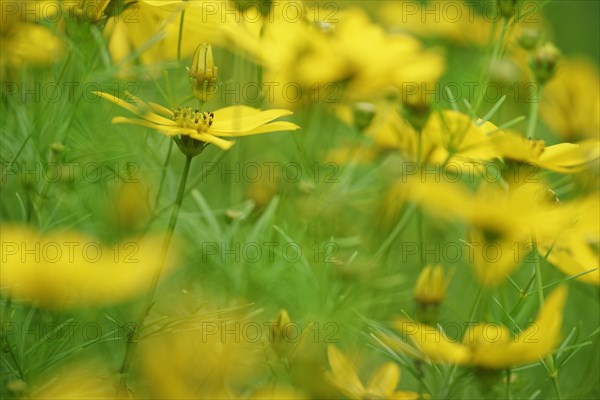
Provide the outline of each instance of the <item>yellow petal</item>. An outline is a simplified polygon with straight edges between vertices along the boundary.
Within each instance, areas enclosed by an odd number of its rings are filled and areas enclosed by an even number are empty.
[[[344,355],[344,354],[333,345],[329,345],[327,349],[329,363],[331,367],[331,372],[325,376],[343,393],[349,397],[357,399],[361,398],[365,391],[364,387],[357,375],[353,365]]]
[[[193,132],[190,136],[194,139],[202,141],[208,143],[214,144],[224,150],[228,150],[234,145],[235,141],[228,141],[215,136],[210,134]]]
[[[293,123],[285,121],[276,121],[263,125],[251,130],[235,133],[218,132],[212,129],[211,130],[211,134],[217,135],[223,137],[237,137],[254,135],[259,134],[275,132],[284,131],[292,131],[300,129],[300,127]]]
[[[394,323],[394,327],[412,340],[415,345],[432,361],[451,364],[467,364],[470,360],[470,352],[468,347],[462,344],[449,339],[445,333],[427,325],[403,319],[399,319]]]
[[[112,123],[117,124],[130,124],[137,125],[153,129],[161,132],[168,136],[188,135],[192,132],[197,132],[193,129],[180,128],[175,126],[167,126],[156,124],[142,119],[128,118],[119,116],[112,119]]]
[[[543,307],[539,312],[536,319],[530,326],[530,327],[517,336],[510,344],[506,346],[492,365],[486,365],[493,367],[500,368],[534,362],[550,354],[558,344],[560,339],[560,331],[562,323],[564,305],[567,295],[567,287],[564,285],[556,289],[547,297]]]
[[[379,398],[387,398],[395,391],[400,379],[400,369],[396,364],[389,362],[378,369],[374,374],[368,384],[367,391],[370,395],[374,395]]]
[[[236,133],[246,131],[250,131],[281,117],[292,114],[287,110],[269,110],[256,112],[256,110],[249,107],[237,106],[233,110],[232,107],[216,111],[214,121],[211,130],[221,133]]]

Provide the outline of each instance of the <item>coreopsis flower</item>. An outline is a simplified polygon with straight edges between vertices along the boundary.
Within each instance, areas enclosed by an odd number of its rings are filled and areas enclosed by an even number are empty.
[[[361,381],[352,362],[335,346],[329,345],[327,349],[329,363],[331,370],[326,372],[326,377],[331,384],[351,399],[363,399],[367,398],[384,399],[416,399],[420,398],[418,393],[407,391],[397,391],[396,389],[400,379],[400,369],[396,364],[389,362],[385,364],[373,373],[370,380],[366,386]]]
[[[18,0],[18,1],[3,5],[0,9],[0,16],[2,23],[0,30],[0,46],[2,50],[0,54],[0,70],[3,75],[6,68],[19,68],[25,65],[43,65],[48,64],[62,55],[64,51],[63,43],[48,27],[35,23],[46,18],[53,18],[55,14],[60,8],[53,0],[33,1]],[[21,12],[26,9],[31,10],[26,13]]]
[[[414,345],[428,360],[438,363],[471,366],[494,370],[498,370],[530,363],[536,362],[552,353],[559,343],[563,314],[563,309],[567,294],[567,286],[561,286],[553,291],[547,298],[534,321],[528,328],[513,336],[507,328],[499,324],[481,323],[470,326],[464,334],[462,343],[450,339],[444,332],[433,327],[404,319],[400,319],[395,322],[395,328],[410,340]]]
[[[456,10],[456,18],[439,18],[439,14],[425,12],[429,10],[442,10],[447,4],[442,0],[433,0],[425,4],[415,0],[414,1],[392,2],[383,2],[378,11],[378,15],[386,26],[393,31],[405,32],[426,38],[441,38],[460,45],[472,45],[485,46],[492,30],[493,24],[481,15],[472,11],[464,2],[458,2],[452,3],[453,10]]]
[[[226,399],[237,398],[236,385],[252,385],[267,369],[263,345],[260,339],[262,325],[241,319],[232,320],[224,317],[213,311],[212,315],[204,316],[188,315],[172,324],[168,332],[146,338],[141,342],[140,349],[142,372],[148,383],[138,389],[134,389],[140,398],[185,399]]]
[[[600,94],[597,89],[600,85],[598,68],[586,59],[566,59],[559,67],[554,78],[545,85],[541,98],[540,113],[542,120],[555,132],[567,141],[578,141],[584,139],[600,139]]]
[[[162,62],[178,60],[178,56],[186,58],[192,55],[200,42],[209,42],[216,46],[242,49],[244,54],[252,54],[257,52],[256,47],[257,39],[261,24],[248,24],[243,16],[228,2],[213,2],[209,0],[196,0],[192,1],[178,0],[126,0],[125,10],[120,16],[108,18],[104,32],[108,42],[108,47],[113,63],[121,65],[119,75],[126,76],[131,74],[133,62],[148,66]],[[182,26],[181,15],[184,10],[185,14]],[[132,54],[136,55],[135,59],[131,59]],[[149,70],[145,67],[144,72]]]
[[[115,398],[115,393],[114,382],[111,381],[115,373],[105,364],[100,361],[90,360],[71,362],[57,369],[53,369],[35,380],[28,389],[28,398],[35,400],[49,400],[102,399]]]
[[[150,285],[156,261],[160,257],[162,238],[155,235],[142,238],[125,239],[117,243],[105,244],[80,232],[70,231],[58,233],[42,234],[29,227],[12,225],[1,227],[1,243],[3,257],[0,272],[3,292],[19,300],[50,308],[70,308],[94,305],[114,304],[134,297],[143,293]],[[175,265],[175,255],[172,251],[166,261],[166,271]]]
[[[547,146],[543,140],[531,140],[526,138],[517,132],[507,131],[498,131],[489,136],[493,146],[501,157],[508,163],[527,164],[535,167],[566,174],[580,172],[591,166],[593,161],[597,161],[600,157],[600,142],[593,140],[584,141],[578,144],[568,143],[562,143],[550,146]]]
[[[444,154],[437,154],[438,160],[442,161],[448,157],[453,158],[471,161],[481,161],[490,160],[498,157],[498,153],[491,144],[488,134],[498,129],[494,125],[488,122],[484,124],[479,125],[474,122],[471,117],[461,112],[450,110],[445,110],[438,113],[432,113],[429,119],[426,123],[423,129],[422,135],[440,148],[444,150]]]
[[[410,95],[419,95],[423,83],[433,83],[439,78],[444,69],[443,57],[436,51],[425,50],[419,41],[407,35],[390,35],[381,27],[370,21],[365,12],[359,9],[346,9],[336,18],[340,22],[332,23],[333,28],[324,30],[317,24],[290,22],[281,16],[286,14],[282,10],[274,12],[274,22],[264,26],[264,35],[261,39],[261,57],[266,68],[265,81],[276,83],[287,90],[275,90],[275,102],[287,104],[299,104],[307,101],[328,103],[337,102],[344,98],[354,101],[365,101],[382,96],[388,88],[395,87],[402,90],[408,81],[415,89]]]
[[[572,223],[574,216],[572,211],[558,208],[540,195],[541,186],[524,184],[513,190],[502,190],[493,185],[482,185],[476,193],[470,193],[463,185],[443,181],[435,182],[431,179],[422,181],[416,177],[398,184],[396,190],[408,199],[417,203],[427,212],[449,221],[464,221],[471,230],[467,245],[470,260],[473,264],[475,274],[482,283],[489,286],[494,286],[500,283],[520,264],[526,253],[524,248],[531,240],[531,234],[536,231],[540,236],[554,238]]]
[[[433,305],[438,305],[443,302],[446,297],[451,276],[445,275],[443,267],[440,265],[428,265],[423,268],[418,277],[415,285],[414,296],[415,300],[420,304],[424,306]]]
[[[280,131],[291,131],[299,129],[298,125],[285,121],[274,121],[279,118],[293,113],[287,110],[272,110],[262,111],[258,109],[246,106],[230,106],[211,112],[201,112],[188,107],[181,107],[172,111],[158,104],[151,102],[146,103],[136,97],[130,96],[134,103],[127,102],[113,95],[102,92],[93,92],[99,96],[127,110],[141,118],[114,117],[111,122],[137,125],[148,127],[175,139],[182,152],[187,155],[194,156],[200,153],[206,145],[213,144],[224,150],[230,149],[235,142],[223,139]]]
[[[600,231],[600,201],[595,194],[581,200],[576,200],[563,205],[575,216],[573,224],[566,228],[556,237],[545,237],[540,234],[538,238],[538,246],[541,255],[548,253],[547,261],[568,276],[577,276],[576,280],[593,285],[600,285],[600,259],[599,255]]]

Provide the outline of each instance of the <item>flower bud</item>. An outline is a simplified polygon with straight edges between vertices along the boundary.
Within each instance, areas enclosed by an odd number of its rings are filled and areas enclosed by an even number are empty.
[[[535,28],[524,28],[517,40],[518,44],[524,49],[528,51],[535,49],[539,43],[541,38],[541,34],[539,30]]]
[[[276,319],[270,326],[270,331],[271,343],[272,347],[275,351],[280,357],[285,356],[289,352],[291,343],[287,336],[287,330],[291,322],[289,315],[285,309],[281,309],[278,314]]]
[[[516,9],[518,1],[519,0],[497,0],[498,8],[499,6],[500,13],[504,18],[509,19],[514,16]]]
[[[419,275],[415,286],[414,297],[418,304],[424,306],[437,306],[445,300],[450,280],[450,275],[444,276],[444,268],[440,265],[426,265]]]
[[[541,46],[534,52],[532,60],[530,62],[530,67],[538,83],[543,84],[552,78],[556,71],[557,64],[561,56],[560,50],[551,42],[548,42]]]
[[[368,128],[376,114],[377,110],[376,106],[374,104],[365,102],[359,102],[354,105],[353,111],[354,117],[354,123],[357,129],[362,132]]]
[[[63,144],[59,143],[53,143],[50,147],[51,152],[55,155],[57,156],[61,154],[65,151],[65,147]]]
[[[189,78],[193,88],[194,96],[204,103],[213,96],[216,91],[217,83],[217,68],[215,65],[211,46],[205,43],[198,46],[194,54],[191,68],[188,69]]]

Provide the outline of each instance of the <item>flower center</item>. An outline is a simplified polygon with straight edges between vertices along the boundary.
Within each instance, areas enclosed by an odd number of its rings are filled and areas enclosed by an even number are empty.
[[[192,110],[192,107],[179,107],[173,111],[173,119],[179,128],[191,128],[196,130],[200,133],[208,132],[209,129],[212,125],[214,118],[214,112],[202,112],[198,109]]]

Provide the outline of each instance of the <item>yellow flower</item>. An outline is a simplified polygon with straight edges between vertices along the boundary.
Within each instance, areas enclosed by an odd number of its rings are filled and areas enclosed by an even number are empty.
[[[291,86],[296,90],[275,90],[276,102],[287,104],[298,104],[301,100],[326,103],[337,102],[343,96],[353,101],[369,101],[373,98],[382,97],[391,86],[402,90],[407,82],[416,88],[421,88],[421,83],[434,83],[444,70],[444,58],[437,52],[423,49],[419,41],[409,36],[389,35],[383,28],[372,22],[363,10],[356,8],[343,10],[335,17],[340,22],[330,24],[332,29],[323,29],[323,25],[296,21],[292,22],[280,17],[286,14],[284,10],[274,10],[274,22],[265,25],[258,58],[262,60],[266,68],[265,81],[278,83],[280,88]],[[276,2],[283,8],[286,2]]]
[[[552,171],[562,173],[573,173],[582,171],[590,167],[592,162],[597,160],[600,156],[600,143],[596,140],[588,140],[578,144],[568,143],[562,143],[546,147],[544,140],[531,140],[526,138],[517,132],[507,131],[501,131],[491,134],[490,139],[498,153],[507,161],[522,163],[531,165]]]
[[[554,239],[567,227],[571,224],[576,214],[571,209],[559,208],[547,199],[540,190],[547,190],[542,185],[524,184],[516,189],[508,190],[499,189],[497,185],[482,185],[476,193],[471,193],[462,185],[442,181],[436,182],[414,178],[393,186],[399,197],[403,194],[420,205],[427,211],[440,218],[452,221],[465,221],[470,228],[469,243],[466,243],[469,259],[473,264],[476,275],[483,284],[493,286],[502,282],[521,262],[528,250],[527,243],[531,243],[531,234],[535,232],[538,236]]]
[[[421,37],[434,38],[441,38],[462,45],[470,45],[486,46],[493,24],[482,16],[475,12],[463,2],[452,2],[450,8],[445,0],[434,0],[425,4],[416,1],[390,2],[383,2],[378,11],[378,15],[387,27],[395,31],[411,33]],[[427,13],[427,10],[448,11],[448,18],[440,18],[440,13]]]
[[[3,292],[20,300],[51,308],[70,308],[93,305],[101,305],[117,303],[136,296],[148,289],[154,271],[152,267],[159,258],[162,245],[162,238],[156,236],[126,239],[118,243],[104,244],[79,232],[70,231],[43,235],[28,227],[22,226],[3,226],[0,231],[1,235],[2,259],[0,273]],[[176,265],[172,254],[168,259],[166,270]]]
[[[126,0],[125,10],[121,15],[109,18],[104,31],[107,38],[110,55],[115,64],[125,63],[119,73],[124,78],[131,74],[131,61],[136,61],[145,66],[177,59],[179,45],[182,58],[187,58],[193,54],[199,42],[209,42],[216,46],[232,48],[240,48],[251,53],[256,52],[258,32],[261,27],[260,23],[247,24],[245,19],[229,2],[215,2],[208,0],[185,1],[181,0]],[[181,13],[185,9],[185,17],[181,28]],[[131,60],[131,54],[136,54],[137,59]],[[143,68],[143,73],[152,72],[147,68]],[[179,44],[180,27],[182,40]]]
[[[355,367],[338,348],[330,344],[327,349],[328,353],[328,358],[331,370],[326,372],[326,378],[346,396],[352,399],[363,399],[367,398],[372,399],[417,399],[421,396],[414,392],[404,391],[395,391],[400,379],[400,369],[396,364],[389,362],[384,365],[375,371],[366,387],[363,384],[358,376]]]
[[[599,139],[600,135],[600,94],[597,89],[600,85],[598,68],[586,59],[573,59],[562,62],[554,78],[547,83],[542,94],[540,109],[541,117],[548,126],[565,139],[569,141],[576,141],[587,138]]]
[[[24,65],[39,65],[48,64],[62,55],[64,50],[64,46],[60,39],[56,36],[47,27],[33,23],[47,17],[54,17],[55,13],[59,8],[52,0],[36,1],[28,1],[20,0],[11,5],[15,7],[0,7],[0,17],[2,21],[2,27],[0,27],[0,46],[2,50],[0,54],[0,73],[4,73],[5,67],[18,68]],[[25,14],[21,11],[30,10]],[[18,11],[13,13],[11,10]]]
[[[427,265],[422,270],[417,279],[415,286],[414,296],[417,302],[424,305],[436,305],[442,303],[446,297],[447,293],[447,289],[450,283],[451,276],[449,275],[444,276],[444,268],[440,265]]]
[[[491,145],[487,134],[497,129],[492,123],[477,125],[470,116],[453,110],[446,110],[432,114],[423,129],[423,137],[427,137],[431,141],[447,152],[446,155],[458,156],[464,159],[476,161],[489,160],[498,156],[497,152]]]
[[[548,296],[544,305],[538,314],[534,322],[525,330],[513,337],[503,325],[485,323],[472,326],[465,332],[462,343],[456,342],[449,338],[444,332],[430,326],[402,319],[395,322],[395,327],[412,341],[417,348],[433,362],[451,364],[474,366],[490,369],[501,369],[535,362],[552,353],[559,342],[564,304],[567,296],[567,286],[561,286]]]
[[[577,280],[589,284],[600,285],[600,259],[598,255],[600,239],[600,200],[596,194],[580,200],[576,200],[563,206],[576,216],[574,223],[566,229],[562,231],[558,237],[545,237],[538,234],[538,246],[542,255],[550,251],[547,260],[565,274],[571,276],[580,275]]]
[[[293,114],[287,110],[270,110],[264,111],[246,106],[232,106],[220,109],[214,112],[200,112],[189,107],[182,108],[172,111],[158,104],[150,102],[146,103],[130,95],[135,104],[130,103],[112,95],[101,92],[93,92],[99,96],[114,103],[140,117],[142,119],[118,117],[113,118],[112,122],[138,125],[154,129],[170,137],[174,137],[184,153],[193,152],[200,150],[207,144],[213,144],[225,150],[230,149],[234,142],[223,139],[279,131],[287,131],[299,129],[297,125],[284,121],[273,121],[278,118]],[[191,142],[188,138],[196,142]]]

